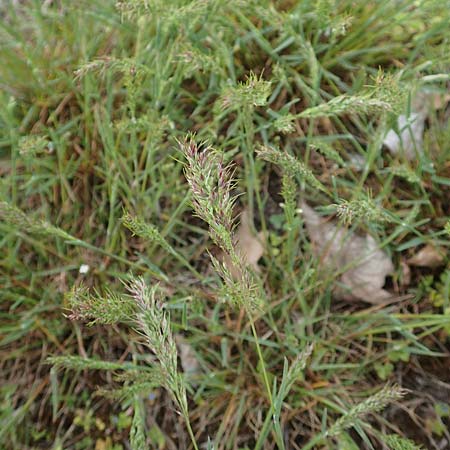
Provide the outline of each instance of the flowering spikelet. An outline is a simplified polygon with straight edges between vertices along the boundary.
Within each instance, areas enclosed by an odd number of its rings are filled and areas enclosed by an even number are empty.
[[[294,385],[302,375],[309,359],[313,351],[313,345],[309,344],[298,354],[289,367],[286,357],[283,371],[283,375],[277,395],[276,394],[277,415],[279,418],[282,406],[284,400],[288,395]]]
[[[326,189],[314,175],[312,171],[301,161],[287,153],[276,149],[272,147],[260,145],[257,151],[257,156],[264,160],[280,166],[286,173],[292,176],[297,177],[313,188],[326,192]]]
[[[225,300],[237,307],[243,307],[249,311],[257,310],[262,308],[261,297],[257,294],[259,293],[251,272],[244,265],[238,253],[235,253],[232,263],[236,270],[237,276],[236,280],[227,266],[215,258],[211,256],[213,267],[222,279],[224,283],[224,287],[222,295]]]
[[[50,142],[46,136],[31,135],[20,138],[19,143],[19,153],[23,156],[35,156],[38,154],[45,152],[45,150],[50,148]]]
[[[192,205],[197,215],[209,225],[211,237],[216,244],[224,251],[228,253],[233,252],[232,236],[233,224],[233,211],[235,199],[231,194],[234,185],[233,172],[230,166],[224,166],[223,159],[221,155],[209,146],[199,146],[192,137],[179,144],[187,160],[185,168],[185,175],[193,194]]]
[[[65,299],[71,309],[72,313],[67,316],[72,320],[90,320],[89,325],[93,325],[98,323],[107,324],[112,324],[120,322],[128,322],[134,311],[134,306],[127,298],[107,289],[106,288],[101,296],[98,292],[90,293],[87,287],[81,285],[73,287],[65,296]]]
[[[271,92],[271,82],[263,79],[262,76],[258,76],[252,72],[250,73],[245,81],[232,86],[228,86],[225,88],[220,100],[223,108],[253,108],[266,105]]]
[[[349,200],[341,199],[338,204],[335,204],[337,215],[343,220],[345,224],[350,224],[359,219],[364,219],[367,223],[381,222],[385,222],[390,220],[388,216],[380,206],[374,202],[369,193],[369,195],[360,199]]]
[[[250,311],[261,308],[261,298],[252,273],[245,264],[244,259],[235,246],[233,232],[234,225],[233,212],[236,197],[231,194],[234,187],[232,166],[225,166],[221,155],[209,146],[199,146],[191,136],[179,144],[187,160],[185,171],[186,178],[193,194],[192,205],[197,215],[209,225],[209,234],[214,242],[229,258],[235,270],[240,275],[235,280],[226,266],[212,257],[213,266],[224,282],[224,297],[229,299],[232,304]]]
[[[373,98],[367,95],[356,96],[344,95],[333,98],[328,102],[306,109],[299,114],[298,117],[303,118],[334,117],[338,116],[344,113],[353,114],[368,114],[392,111],[391,105],[383,99]]]
[[[355,406],[351,409],[333,424],[326,434],[329,436],[336,436],[346,429],[354,425],[358,419],[367,414],[381,411],[391,402],[402,398],[408,391],[398,386],[394,385],[395,386],[385,386],[382,390]]]
[[[295,131],[295,116],[289,113],[284,115],[280,115],[273,123],[274,128],[279,132],[283,134],[287,134],[291,133]]]
[[[445,225],[444,228],[445,232],[450,236],[450,220],[448,220]]]
[[[57,236],[70,241],[74,241],[78,240],[63,230],[44,221],[34,219],[26,214],[18,208],[6,202],[2,201],[0,203],[0,220],[5,223],[15,227],[20,230],[30,234],[49,236]]]
[[[334,149],[332,145],[327,142],[323,139],[314,138],[310,143],[310,148],[311,148],[321,153],[326,157],[336,162],[341,166],[346,166],[344,161],[338,152]]]
[[[146,239],[151,242],[155,242],[159,244],[164,249],[169,252],[173,254],[174,252],[173,248],[169,244],[160,233],[156,227],[150,224],[145,223],[138,218],[132,215],[127,212],[125,212],[121,220],[124,226],[130,230],[133,234]]]
[[[417,445],[411,440],[400,436],[395,434],[390,434],[383,437],[384,442],[388,445],[390,450],[423,450],[422,445]]]
[[[312,344],[310,344],[305,347],[305,349],[297,355],[289,369],[287,379],[289,384],[293,384],[299,377],[303,372],[309,359],[310,358],[314,348]]]
[[[187,404],[185,387],[183,382],[177,369],[177,347],[171,331],[170,322],[168,315],[164,308],[164,304],[158,296],[158,286],[148,287],[141,276],[132,280],[128,286],[128,291],[135,302],[138,310],[136,316],[137,326],[140,332],[144,335],[151,350],[155,353],[160,365],[164,380],[164,386],[172,395],[183,413],[187,413]]]

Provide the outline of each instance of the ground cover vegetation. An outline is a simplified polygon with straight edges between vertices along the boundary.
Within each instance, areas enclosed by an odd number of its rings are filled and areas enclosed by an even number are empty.
[[[250,0],[9,1],[0,4],[0,447],[7,449],[392,449],[450,449],[449,421],[450,243],[450,127],[449,123],[450,7],[448,1]]]

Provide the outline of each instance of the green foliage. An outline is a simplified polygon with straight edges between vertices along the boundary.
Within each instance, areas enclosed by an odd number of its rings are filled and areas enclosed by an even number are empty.
[[[413,268],[408,285],[406,263],[424,243],[434,242],[445,251],[449,246],[450,224],[447,217],[449,138],[447,119],[449,10],[445,2],[312,0],[290,2],[230,0],[8,1],[0,3],[0,288],[1,305],[0,448],[166,448],[192,440],[194,448],[315,448],[375,448],[385,442],[378,432],[386,421],[378,412],[399,393],[390,387],[362,402],[379,384],[404,379],[413,360],[416,368],[433,357],[431,382],[440,375],[442,343],[450,331],[448,267]],[[347,226],[364,225],[389,252],[396,268],[388,287],[394,301],[373,306],[336,298],[330,287],[339,275],[322,271],[297,208],[301,199],[338,213]],[[396,127],[398,116],[418,108],[428,117],[422,146],[413,161],[389,153],[382,143],[387,130]],[[258,236],[266,251],[257,266],[248,267],[236,218],[244,207],[249,212],[251,233]],[[432,394],[414,399],[425,448],[428,434],[440,435],[448,417],[421,417],[436,400]],[[407,440],[410,431],[394,418],[399,435],[388,435],[387,447],[419,448]],[[178,348],[179,342],[191,349],[194,366]],[[421,101],[421,91],[432,92],[431,101]],[[183,374],[182,366],[198,367]]]

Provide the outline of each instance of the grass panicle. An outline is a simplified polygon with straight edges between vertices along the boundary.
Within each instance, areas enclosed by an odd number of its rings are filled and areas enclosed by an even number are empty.
[[[173,396],[177,404],[180,408],[183,414],[187,414],[187,404],[185,387],[177,368],[177,360],[178,356],[176,344],[171,331],[170,319],[166,311],[158,290],[158,286],[148,287],[142,278],[136,278],[130,282],[126,289],[134,300],[137,307],[136,318],[136,325],[138,329],[144,336],[149,347],[155,354],[159,362],[164,378],[165,387]]]
[[[61,229],[45,221],[35,219],[26,214],[18,208],[7,202],[2,201],[0,204],[0,220],[6,224],[22,232],[36,235],[47,236],[53,236],[61,238],[68,241],[77,241],[77,239]]]
[[[211,238],[223,251],[231,255],[234,251],[232,232],[234,224],[233,211],[236,198],[232,193],[234,185],[232,167],[224,165],[222,156],[211,147],[197,144],[193,137],[189,137],[179,144],[186,158],[185,175],[193,196],[192,205],[197,215],[209,225]]]
[[[300,181],[311,187],[311,188],[326,192],[328,191],[319,180],[315,176],[311,170],[301,161],[286,152],[267,146],[260,146],[257,151],[257,155],[264,160],[279,166],[288,174],[296,178]]]
[[[333,205],[336,209],[337,216],[347,225],[351,224],[359,220],[363,220],[367,223],[382,223],[390,220],[389,217],[383,209],[378,205],[375,202],[370,195],[368,195],[361,199],[347,200],[341,199],[337,205]]]
[[[423,450],[423,447],[420,445],[416,445],[412,440],[404,438],[398,435],[394,434],[390,434],[385,436],[384,436],[383,440],[388,446],[390,450]]]
[[[134,313],[135,308],[132,302],[126,297],[117,293],[107,289],[101,294],[97,292],[91,293],[86,286],[80,285],[73,287],[71,291],[66,295],[66,300],[72,313],[67,316],[72,320],[90,320],[89,325],[93,325],[98,323],[105,324],[113,324],[123,322],[128,322]]]
[[[132,450],[140,450],[146,447],[146,437],[145,422],[144,409],[140,400],[137,397],[134,402],[134,414],[130,434],[130,444]]]
[[[256,107],[261,107],[266,105],[271,92],[271,82],[263,79],[262,75],[258,76],[251,71],[247,78],[244,82],[240,82],[233,86],[227,86],[221,96],[221,106],[225,109],[252,109]]]
[[[123,225],[133,233],[131,234],[138,236],[147,240],[158,244],[165,250],[170,253],[175,253],[175,251],[166,240],[162,237],[160,233],[156,227],[150,224],[145,223],[138,218],[126,212],[125,212],[121,219]]]
[[[359,419],[368,414],[374,413],[384,410],[389,403],[402,399],[407,394],[407,390],[395,385],[393,386],[385,386],[383,389],[352,408],[339,419],[327,430],[326,435],[330,437],[333,437],[338,435],[348,428],[355,425]]]
[[[224,297],[230,299],[231,303],[239,307],[244,307],[249,313],[262,307],[262,300],[254,275],[246,265],[244,259],[236,245],[233,232],[234,226],[234,220],[233,216],[236,198],[233,194],[235,184],[233,180],[233,170],[231,166],[224,166],[222,157],[210,147],[200,148],[191,135],[180,145],[186,158],[185,175],[192,193],[192,204],[196,214],[208,224],[211,238],[229,258],[238,276],[233,276],[229,268],[223,263],[212,257],[213,266],[224,282]]]

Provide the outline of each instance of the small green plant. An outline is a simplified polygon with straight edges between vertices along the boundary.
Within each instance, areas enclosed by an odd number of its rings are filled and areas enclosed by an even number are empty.
[[[237,280],[225,264],[212,257],[213,266],[221,277],[224,283],[223,293],[235,307],[242,308],[246,311],[255,341],[264,381],[271,408],[271,412],[267,417],[273,416],[275,423],[279,425],[275,417],[275,404],[263,355],[261,350],[253,316],[254,312],[265,309],[263,295],[253,274],[245,264],[243,258],[234,244],[233,229],[233,210],[236,197],[231,193],[234,186],[231,167],[223,165],[222,157],[213,149],[207,146],[199,147],[192,136],[180,144],[187,161],[185,173],[193,195],[193,206],[196,214],[208,224],[211,238],[229,257],[238,275]],[[275,429],[279,448],[284,448],[282,433],[279,426]]]

